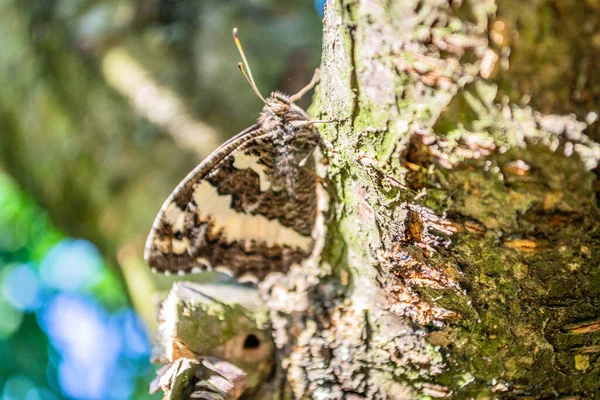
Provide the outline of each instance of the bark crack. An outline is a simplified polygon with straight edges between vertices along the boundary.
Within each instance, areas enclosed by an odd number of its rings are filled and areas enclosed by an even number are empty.
[[[349,42],[350,67],[351,71],[350,78],[350,87],[353,97],[352,109],[350,119],[351,117],[351,125],[352,131],[354,131],[356,119],[360,110],[359,101],[360,97],[359,78],[358,80],[356,45],[357,25],[352,22],[346,26]],[[344,0],[340,0],[343,8],[345,10],[346,16],[349,21],[354,21],[356,17],[354,8],[358,7],[357,3],[350,1],[344,5]]]

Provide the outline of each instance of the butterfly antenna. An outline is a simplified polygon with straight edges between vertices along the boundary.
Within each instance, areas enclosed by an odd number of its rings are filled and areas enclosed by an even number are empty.
[[[250,85],[256,95],[266,104],[266,101],[259,91],[255,82],[249,66],[248,62],[237,34],[238,30],[237,28],[233,28],[233,35],[235,43],[242,58],[243,62],[238,63],[238,67]]]

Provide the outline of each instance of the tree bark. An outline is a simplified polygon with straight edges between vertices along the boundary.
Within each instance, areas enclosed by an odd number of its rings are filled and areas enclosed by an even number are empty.
[[[312,110],[319,117],[339,120],[320,129],[324,139],[330,143],[328,175],[337,196],[322,253],[285,276],[273,276],[259,286],[271,319],[280,375],[288,382],[283,396],[324,399],[509,398],[600,398],[600,228],[597,198],[598,132],[600,7],[597,2],[541,1],[532,2],[411,0],[331,0],[326,9],[321,83]]]

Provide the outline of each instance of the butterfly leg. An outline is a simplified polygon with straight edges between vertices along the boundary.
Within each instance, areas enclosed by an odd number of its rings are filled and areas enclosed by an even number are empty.
[[[340,121],[337,119],[333,119],[331,120],[310,120],[290,121],[289,124],[291,125],[295,128],[299,128],[315,124],[324,123],[322,124],[331,123],[336,123]]]
[[[310,82],[303,88],[298,92],[289,98],[290,104],[299,100],[309,91],[314,88],[319,81],[320,79],[320,73],[319,69],[316,69],[314,74]]]

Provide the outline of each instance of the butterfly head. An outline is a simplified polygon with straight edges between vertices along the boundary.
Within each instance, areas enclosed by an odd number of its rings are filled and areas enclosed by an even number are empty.
[[[266,100],[260,117],[258,121],[261,126],[268,129],[274,128],[275,126],[293,121],[299,121],[308,120],[309,118],[305,111],[294,103],[288,95],[275,91]]]
[[[280,116],[284,116],[291,108],[291,104],[289,100],[289,96],[279,92],[274,92],[265,100],[265,105],[263,109],[263,113],[270,113],[274,115]]]

